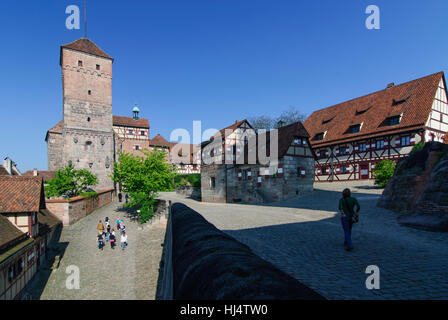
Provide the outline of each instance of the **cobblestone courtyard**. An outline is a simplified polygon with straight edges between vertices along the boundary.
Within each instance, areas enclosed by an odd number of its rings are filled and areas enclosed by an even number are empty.
[[[329,299],[448,299],[448,234],[433,233],[401,226],[396,221],[396,214],[387,210],[376,207],[376,202],[382,190],[371,188],[371,182],[359,182],[347,183],[323,183],[315,184],[316,191],[311,195],[290,201],[263,206],[236,204],[207,204],[182,198],[174,193],[164,194],[165,199],[183,202],[197,211],[217,227],[252,248],[254,252]],[[349,186],[361,204],[360,223],[353,227],[353,239],[355,248],[354,252],[345,252],[343,245],[343,233],[339,216],[335,215],[342,188]],[[380,290],[367,290],[365,284],[368,275],[365,271],[368,265],[377,265],[380,269]]]
[[[60,241],[60,246],[66,246],[59,268],[52,272],[39,299],[72,299],[81,300],[104,299],[108,300],[131,299],[155,299],[157,286],[159,262],[161,258],[166,224],[156,223],[141,230],[137,222],[131,221],[118,203],[114,202],[94,212],[71,226],[64,227]],[[128,236],[128,247],[122,252],[120,241],[120,232],[115,231],[117,241],[115,249],[111,249],[108,242],[103,251],[99,250],[96,240],[96,226],[100,218],[103,222],[106,216],[111,220],[111,228],[116,229],[116,221],[118,217],[123,218]],[[71,265],[79,266],[80,272],[80,289],[66,289],[66,268]],[[32,293],[33,298],[38,298],[39,285],[38,284]],[[41,276],[35,283],[42,285],[42,281],[48,280]]]
[[[185,203],[200,213],[208,220],[219,228],[252,248],[254,252],[329,299],[448,299],[448,235],[402,227],[396,221],[396,214],[375,206],[381,190],[373,189],[370,182],[356,182],[352,183],[315,184],[316,190],[313,194],[289,201],[262,206],[239,204],[219,204],[203,203],[171,193],[162,193],[163,198]],[[157,224],[140,231],[136,222],[130,221],[117,203],[112,203],[71,226],[64,228],[60,241],[61,245],[66,247],[60,267],[51,273],[42,293],[34,298],[47,299],[154,299],[156,294],[159,262],[161,258],[165,224]],[[353,235],[355,250],[349,253],[344,250],[342,228],[336,210],[341,190],[348,185],[361,204],[360,223],[354,226]],[[129,246],[125,251],[121,251],[119,239],[115,251],[107,244],[103,251],[99,251],[95,239],[97,221],[110,217],[113,227],[117,217],[123,217],[128,233]],[[69,290],[65,288],[66,268],[69,264],[80,267],[81,285],[80,290]],[[368,265],[377,265],[380,269],[381,290],[367,290],[365,284],[368,275],[365,271]]]

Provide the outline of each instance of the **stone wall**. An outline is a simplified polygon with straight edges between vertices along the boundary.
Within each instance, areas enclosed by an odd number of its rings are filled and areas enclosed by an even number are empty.
[[[113,201],[115,192],[114,189],[109,189],[98,192],[98,196],[94,197],[85,197],[81,196],[68,199],[46,199],[46,207],[62,221],[64,226],[70,225],[89,214],[93,211],[103,206],[108,204]]]
[[[282,300],[313,299],[324,299],[324,298],[295,279],[253,253],[249,247],[239,242],[218,229],[207,221],[198,213],[181,203],[175,203],[171,209],[166,237],[163,256],[170,259],[164,259],[163,282],[163,291],[160,295],[166,299],[185,300],[249,300],[278,299]]]
[[[55,171],[63,167],[62,156],[63,145],[62,144],[62,134],[58,133],[48,133],[47,147],[48,169],[50,171]]]
[[[226,203],[226,169],[229,165],[222,165],[212,164],[210,165],[203,165],[201,168],[201,197],[202,201],[207,202]],[[214,188],[212,185],[212,178],[214,178],[215,184]]]
[[[286,200],[313,191],[314,181],[314,158],[285,156],[276,164],[269,167],[270,175],[264,175],[266,166],[256,165],[211,165],[202,167],[201,177],[202,201],[211,202],[239,202],[262,203]],[[238,174],[247,169],[251,169],[251,177],[242,176],[239,179]],[[283,176],[278,174],[278,167],[283,166]],[[301,168],[305,168],[305,175],[303,176],[297,171]],[[211,177],[215,177],[215,188],[211,187]],[[259,172],[261,172],[261,186],[259,182]]]
[[[202,199],[201,198],[201,189],[200,187],[184,186],[182,185],[176,188],[176,193],[179,194],[180,194],[186,197],[189,197],[198,200]]]

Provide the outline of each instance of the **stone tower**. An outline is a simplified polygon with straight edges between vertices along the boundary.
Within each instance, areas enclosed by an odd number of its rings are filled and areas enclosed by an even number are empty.
[[[114,187],[113,182],[110,177],[113,171],[114,147],[112,117],[112,67],[113,59],[89,39],[81,38],[69,44],[61,45],[60,58],[60,63],[62,70],[63,98],[63,117],[60,140],[59,150],[60,158],[56,160],[51,159],[58,167],[62,167],[71,162],[76,169],[87,169],[98,176],[98,185],[94,188],[98,191]],[[59,168],[50,168],[50,156],[49,158],[49,170],[54,170]]]

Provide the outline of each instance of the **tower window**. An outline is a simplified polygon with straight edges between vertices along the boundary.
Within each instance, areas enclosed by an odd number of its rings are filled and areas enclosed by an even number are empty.
[[[91,95],[91,90],[88,90],[88,95]]]
[[[82,67],[83,66],[83,62],[80,60],[78,60],[78,67]]]
[[[87,121],[90,122],[91,118],[89,117],[88,116]]]
[[[92,142],[91,141],[87,141],[85,145],[85,149],[86,151],[90,151],[91,150]]]
[[[100,70],[100,65],[98,63],[96,66],[96,70]]]

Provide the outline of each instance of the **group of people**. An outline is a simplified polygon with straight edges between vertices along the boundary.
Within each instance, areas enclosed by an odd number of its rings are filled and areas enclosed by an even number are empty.
[[[97,225],[98,235],[97,234],[98,248],[101,250],[103,250],[106,241],[110,243],[111,249],[114,249],[116,241],[115,230],[111,227],[110,222],[108,217],[106,217],[104,224],[100,219]],[[123,251],[127,246],[127,239],[126,228],[123,219],[117,218],[116,223],[116,227],[120,232],[121,236],[120,241],[122,249]]]

